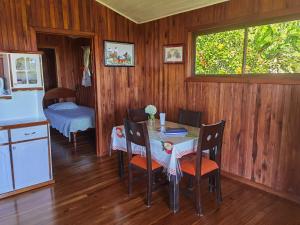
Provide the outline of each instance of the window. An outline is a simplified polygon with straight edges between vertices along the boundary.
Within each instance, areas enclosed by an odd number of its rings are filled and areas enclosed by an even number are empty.
[[[195,75],[215,75],[246,74],[259,74],[296,73],[300,73],[300,20],[287,22],[250,27],[240,29],[197,36],[195,40],[196,49],[195,54]]]

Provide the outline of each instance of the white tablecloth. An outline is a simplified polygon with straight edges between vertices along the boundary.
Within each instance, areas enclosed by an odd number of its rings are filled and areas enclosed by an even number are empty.
[[[166,122],[165,127],[170,127],[174,128],[179,127],[184,127],[188,130],[188,134],[184,137],[173,137],[164,135],[160,130],[159,120],[156,120],[154,126],[148,126],[148,131],[150,140],[151,154],[152,158],[164,167],[168,175],[174,175],[178,180],[182,175],[178,159],[185,155],[196,152],[199,132],[199,128],[192,127],[170,122]],[[126,143],[124,126],[117,126],[113,128],[111,138],[111,149],[116,150],[127,151],[126,147]],[[145,148],[138,145],[132,144],[132,148],[133,154],[139,154],[145,157]]]

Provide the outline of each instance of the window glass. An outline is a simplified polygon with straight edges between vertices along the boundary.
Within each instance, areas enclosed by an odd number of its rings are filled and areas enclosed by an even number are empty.
[[[300,21],[292,21],[290,22],[273,24],[269,25],[259,26],[249,28],[247,52],[246,73],[300,73]]]
[[[234,31],[229,31],[211,34],[205,35],[201,35],[196,38],[196,66],[195,70],[196,74],[240,74],[242,71],[243,47],[244,37],[244,30],[232,30]]]
[[[300,73],[300,20],[287,22],[250,27],[242,29],[234,30],[202,35],[197,36],[195,42],[195,75],[220,75],[243,74],[261,74],[296,73]]]

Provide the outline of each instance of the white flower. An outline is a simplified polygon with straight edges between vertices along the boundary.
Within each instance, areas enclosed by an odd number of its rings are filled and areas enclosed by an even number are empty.
[[[149,105],[145,108],[145,112],[150,115],[155,115],[157,112],[157,110],[155,106],[153,105]]]

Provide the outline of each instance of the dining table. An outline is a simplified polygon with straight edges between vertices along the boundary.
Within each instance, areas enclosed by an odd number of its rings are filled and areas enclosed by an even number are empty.
[[[149,135],[151,154],[151,158],[162,165],[169,181],[169,208],[175,213],[179,211],[179,182],[183,175],[181,169],[179,160],[184,156],[196,152],[200,128],[185,125],[173,122],[166,121],[164,126],[161,126],[159,120],[155,120],[153,124],[146,121]],[[118,158],[119,176],[124,177],[124,155],[123,153],[127,151],[126,146],[126,140],[124,126],[122,125],[113,127],[111,137],[111,151],[118,151]],[[169,128],[185,128],[188,132],[184,134],[170,135],[163,132]],[[132,144],[132,153],[142,155],[140,156],[145,156],[146,152],[143,146]]]

